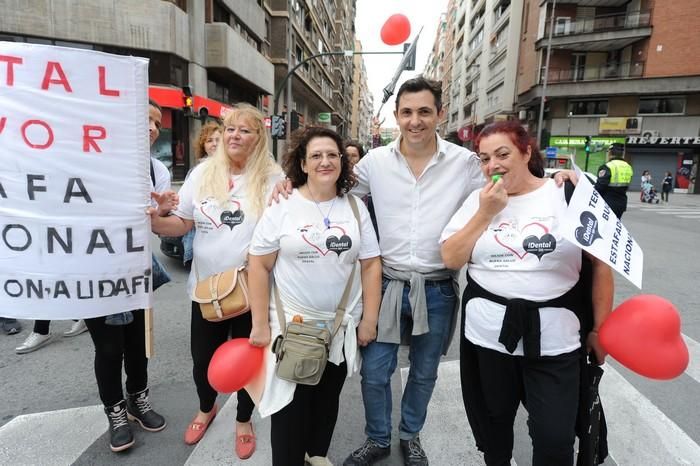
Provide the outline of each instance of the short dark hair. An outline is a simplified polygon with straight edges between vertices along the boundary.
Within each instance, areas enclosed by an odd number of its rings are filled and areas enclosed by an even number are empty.
[[[364,148],[360,142],[355,140],[349,140],[345,142],[345,148],[350,147],[355,147],[358,151],[360,159],[361,158],[365,155],[365,151]]]
[[[160,105],[154,100],[149,98],[149,105],[154,107],[155,108],[159,111],[162,112],[162,109]]]
[[[442,102],[441,98],[442,94],[442,85],[440,82],[427,79],[423,75],[405,81],[400,87],[395,100],[396,104],[396,109],[398,112],[400,99],[403,93],[415,93],[427,90],[433,94],[437,111],[440,112],[442,108]]]
[[[508,135],[513,143],[522,154],[526,154],[529,146],[530,150],[530,159],[528,163],[528,168],[531,174],[540,178],[544,178],[544,162],[535,138],[529,135],[523,126],[517,120],[508,120],[492,123],[484,127],[481,132],[477,135],[475,142],[475,152],[479,154],[481,140],[485,137],[498,133]]]
[[[307,147],[310,141],[316,138],[322,138],[326,137],[335,141],[339,151],[342,155],[340,159],[341,169],[340,175],[336,183],[336,194],[342,197],[343,194],[349,192],[356,182],[347,156],[341,136],[333,130],[323,127],[312,127],[295,131],[291,136],[292,139],[290,149],[285,155],[283,162],[283,168],[293,187],[298,188],[306,184],[309,176],[302,169],[302,163],[306,158]]]
[[[621,143],[614,143],[610,145],[609,150],[611,156],[614,157],[622,157],[624,154],[624,145]]]

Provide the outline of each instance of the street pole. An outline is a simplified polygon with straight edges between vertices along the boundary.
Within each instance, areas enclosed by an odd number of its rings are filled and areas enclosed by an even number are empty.
[[[567,144],[567,148],[571,157],[572,157],[572,163],[575,163],[575,150],[573,154],[572,155],[571,148],[570,140],[571,126],[571,122],[572,112],[568,112],[568,125]]]
[[[292,48],[292,41],[293,37],[291,16],[288,22],[288,34],[287,41],[288,45],[287,70],[288,75],[291,71],[293,53]],[[291,126],[292,98],[292,80],[290,79],[287,83],[286,99],[287,105],[287,121],[289,126]],[[286,131],[286,147],[288,148],[291,140],[290,136],[291,132],[290,128],[288,127]],[[276,141],[274,146],[276,159],[277,147],[278,142]],[[277,108],[275,108],[275,116],[277,113]]]
[[[404,54],[404,51],[396,52],[356,52],[352,50],[345,50],[347,51],[329,52],[324,52],[313,55],[298,63],[289,70],[278,86],[273,97],[273,114],[277,116],[279,108],[279,100],[282,90],[287,83],[288,95],[291,95],[291,77],[297,69],[314,59],[325,56],[335,56],[342,55],[348,57],[356,55],[389,54]],[[277,161],[278,155],[277,138],[274,138],[273,151],[273,155]],[[291,113],[290,103],[288,100],[288,108],[287,110],[288,120],[291,121],[290,117]],[[287,136],[291,131],[291,127],[287,127]],[[289,61],[291,65],[291,58]]]
[[[540,107],[538,120],[537,137],[536,142],[541,145],[541,139],[545,102],[548,79],[548,75],[550,60],[552,38],[554,26],[554,17],[556,5],[556,0],[553,0],[550,21],[550,25],[548,37],[548,42],[546,52],[546,60],[544,73],[542,93],[540,101]]]

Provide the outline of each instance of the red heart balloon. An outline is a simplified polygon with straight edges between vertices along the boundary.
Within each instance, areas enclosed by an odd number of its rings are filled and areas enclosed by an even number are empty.
[[[654,379],[666,380],[675,378],[684,372],[689,362],[689,353],[681,334],[679,313],[672,303],[665,299],[655,295],[638,295],[627,300],[618,306],[609,316],[600,328],[599,340],[604,349],[614,358],[629,369],[641,375]]]
[[[219,392],[228,393],[238,391],[251,381],[263,367],[263,347],[257,347],[250,345],[247,338],[238,338],[227,341],[216,350],[209,364],[208,371],[208,379],[211,386]]]
[[[402,14],[394,14],[388,18],[382,27],[380,33],[382,41],[388,45],[397,45],[406,41],[410,35],[411,27],[408,18]]]

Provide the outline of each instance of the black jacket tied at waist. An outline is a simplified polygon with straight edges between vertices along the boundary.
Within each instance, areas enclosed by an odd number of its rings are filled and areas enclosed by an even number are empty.
[[[583,303],[583,291],[582,280],[578,281],[576,285],[563,295],[546,301],[532,301],[520,298],[508,299],[494,294],[486,290],[476,283],[467,271],[467,286],[464,291],[463,306],[472,298],[482,298],[506,306],[499,341],[512,355],[522,337],[524,356],[530,358],[540,357],[541,342],[539,309],[545,307],[559,307],[571,310],[576,314],[581,324],[582,335],[586,335],[591,328],[584,325],[586,320],[583,316],[584,312]]]

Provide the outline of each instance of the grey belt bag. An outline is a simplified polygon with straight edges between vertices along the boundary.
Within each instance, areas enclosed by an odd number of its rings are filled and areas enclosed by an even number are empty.
[[[320,382],[327,363],[331,341],[336,334],[342,323],[353,279],[357,265],[355,261],[337,309],[332,333],[325,321],[292,322],[286,323],[284,312],[277,287],[273,284],[273,290],[281,332],[272,345],[272,350],[276,356],[276,376],[281,379],[304,385],[316,385]],[[361,229],[359,214],[354,196],[348,196],[349,201],[358,224],[358,228]]]

